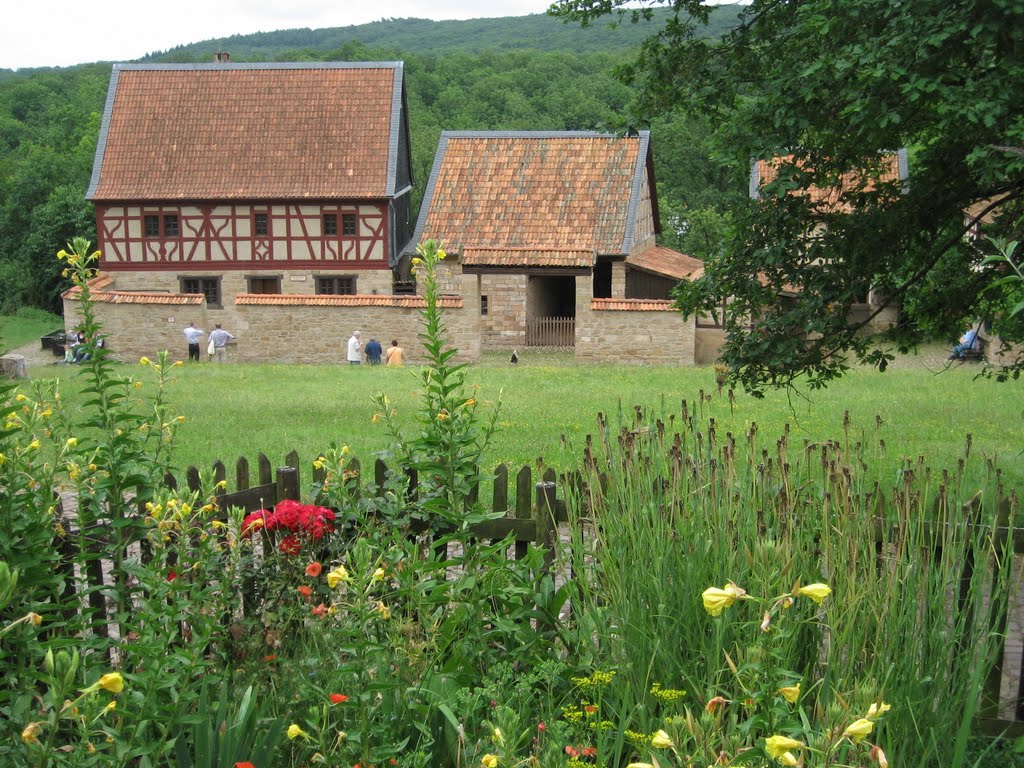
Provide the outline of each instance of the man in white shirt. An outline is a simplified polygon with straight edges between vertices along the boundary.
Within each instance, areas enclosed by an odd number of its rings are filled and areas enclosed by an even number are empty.
[[[360,339],[361,335],[360,331],[355,330],[347,343],[347,359],[349,364],[356,365],[361,364],[361,343]]]
[[[188,357],[190,361],[200,361],[200,339],[204,332],[198,328],[196,322],[192,321],[188,327],[184,329],[184,334],[187,340],[188,346]]]
[[[215,329],[210,335],[210,341],[214,348],[214,361],[220,363],[226,363],[226,347],[227,343],[235,338],[232,334],[227,331],[222,329],[221,324],[217,323]]]

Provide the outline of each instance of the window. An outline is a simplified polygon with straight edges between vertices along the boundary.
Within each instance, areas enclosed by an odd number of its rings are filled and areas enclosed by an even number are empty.
[[[144,227],[143,229],[145,238],[177,238],[180,234],[179,218],[177,214],[148,214],[144,216]]]
[[[265,236],[269,234],[268,217],[268,213],[254,213],[253,230],[255,235],[260,236]]]
[[[342,276],[338,277],[317,277],[316,292],[320,295],[354,295],[356,292],[356,278],[353,276]]]
[[[481,302],[480,306],[481,310],[481,315],[484,316],[488,315],[489,306],[488,305],[488,295],[481,295]]]
[[[263,276],[256,277],[247,277],[248,289],[248,293],[253,294],[281,294],[281,276],[275,276],[269,277]]]
[[[212,308],[221,308],[221,277],[215,277],[211,278],[203,277],[180,277],[180,287],[182,293],[200,294],[204,294],[206,299],[207,305]]]
[[[337,214],[323,214],[323,231],[324,235],[338,235]]]
[[[355,236],[357,233],[357,218],[356,214],[342,214],[342,234],[346,236]]]

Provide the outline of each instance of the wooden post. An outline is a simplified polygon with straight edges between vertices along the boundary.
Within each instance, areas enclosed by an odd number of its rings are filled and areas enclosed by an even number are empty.
[[[555,559],[555,549],[557,538],[557,524],[555,519],[556,499],[556,484],[552,481],[543,480],[536,484],[536,503],[534,514],[536,525],[538,545],[544,549],[544,571],[548,572]]]
[[[298,467],[278,467],[277,472],[276,480],[277,486],[277,494],[276,503],[285,500],[300,501],[299,474]]]

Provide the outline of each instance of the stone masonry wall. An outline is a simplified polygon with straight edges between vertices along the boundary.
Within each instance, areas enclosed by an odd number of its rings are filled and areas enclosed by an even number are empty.
[[[637,363],[694,366],[695,340],[695,323],[693,318],[684,319],[681,314],[670,308],[656,311],[614,310],[592,310],[592,277],[577,277],[576,334],[575,356],[577,360],[590,362]]]
[[[482,343],[485,348],[504,348],[525,346],[525,340],[527,296],[527,275],[506,274],[504,275],[486,275],[480,277],[480,294],[488,297],[488,315],[482,318],[483,324],[483,336]],[[473,277],[467,275],[467,280]]]
[[[96,313],[104,327],[111,355],[124,362],[133,362],[142,356],[152,357],[161,350],[170,350],[173,359],[185,359],[188,352],[183,330],[193,319],[208,334],[219,321],[238,341],[229,348],[229,358],[249,362],[310,363],[344,362],[345,344],[353,330],[361,330],[364,343],[374,336],[385,347],[395,338],[405,350],[407,362],[415,364],[423,359],[423,349],[417,338],[421,324],[420,308],[411,307],[288,305],[284,306],[236,305],[231,301],[221,310],[207,308],[205,304],[189,305],[96,303]],[[459,348],[459,359],[465,361],[479,360],[481,346],[479,295],[474,281],[467,281],[462,307],[445,309],[445,316],[452,343]],[[66,329],[73,329],[81,319],[79,301],[64,299]],[[244,289],[244,277],[225,276],[222,291],[226,297],[230,286],[240,281]],[[172,289],[170,284],[151,279],[145,287],[149,290]],[[118,274],[113,290],[130,290]]]

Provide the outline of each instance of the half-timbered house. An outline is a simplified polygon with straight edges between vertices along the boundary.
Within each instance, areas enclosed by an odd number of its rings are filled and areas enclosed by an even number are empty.
[[[113,69],[88,197],[95,204],[102,273],[111,279],[96,300],[122,307],[120,315],[110,314],[111,349],[126,356],[162,345],[172,349],[181,345],[181,328],[194,319],[205,327],[220,322],[239,337],[238,355],[250,359],[337,359],[336,347],[324,347],[362,325],[377,321],[379,337],[412,333],[410,297],[396,295],[392,269],[412,231],[410,146],[403,63],[217,63],[205,64],[115,64]],[[400,310],[384,317],[398,318],[394,327],[372,313],[383,308]],[[75,295],[70,294],[68,312],[73,319]]]

